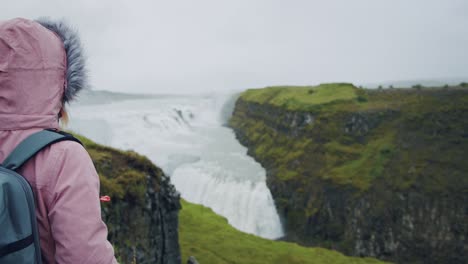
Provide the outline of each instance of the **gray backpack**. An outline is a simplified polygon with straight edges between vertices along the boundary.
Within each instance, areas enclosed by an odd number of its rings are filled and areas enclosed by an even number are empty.
[[[16,172],[23,164],[44,148],[59,141],[68,140],[76,141],[81,144],[76,138],[69,134],[61,132],[56,132],[52,130],[43,130],[30,136],[20,143],[4,161],[0,166],[0,264],[8,264],[31,263],[38,264],[42,263],[41,258],[41,254],[35,209],[35,199],[30,185],[23,177]]]

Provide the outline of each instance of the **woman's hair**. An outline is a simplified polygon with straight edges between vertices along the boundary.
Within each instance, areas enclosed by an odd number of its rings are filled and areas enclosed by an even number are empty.
[[[60,123],[64,126],[67,126],[69,122],[69,117],[67,112],[65,108],[65,106],[63,106],[60,111],[59,116]]]

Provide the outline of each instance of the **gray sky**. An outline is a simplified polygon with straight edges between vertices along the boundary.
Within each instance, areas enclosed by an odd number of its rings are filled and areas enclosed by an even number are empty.
[[[236,0],[231,1],[215,0],[180,1],[122,0],[91,0],[73,1],[53,0],[5,1],[1,5],[0,20],[18,17],[35,18],[41,16],[49,16],[53,18],[65,18],[79,29],[88,54],[92,82],[95,89],[130,92],[171,93],[188,93],[231,90],[282,84],[301,85],[340,81],[359,83],[375,83],[393,80],[452,78],[468,77],[468,0],[303,0]]]

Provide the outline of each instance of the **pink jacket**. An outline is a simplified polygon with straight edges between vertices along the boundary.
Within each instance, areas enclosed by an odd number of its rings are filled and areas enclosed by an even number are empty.
[[[87,151],[79,143],[65,141],[52,145],[38,154],[21,168],[20,172],[30,183],[36,196],[36,211],[43,259],[45,263],[116,263],[112,246],[107,240],[107,229],[101,218],[101,211],[99,197],[99,178]],[[35,22],[23,19],[15,19],[0,23],[0,162],[25,138],[34,132],[47,128],[58,128],[58,115],[63,103],[67,61],[63,42],[55,33]]]

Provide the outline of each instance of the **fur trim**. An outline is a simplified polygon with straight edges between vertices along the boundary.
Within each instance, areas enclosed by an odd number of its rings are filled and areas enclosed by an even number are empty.
[[[66,53],[67,61],[67,68],[66,75],[67,83],[63,97],[63,101],[67,103],[73,100],[77,96],[78,92],[84,88],[88,87],[88,73],[85,65],[86,59],[77,30],[68,25],[64,20],[55,21],[45,17],[43,17],[36,20],[39,24],[56,33],[63,41]]]

